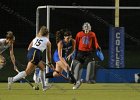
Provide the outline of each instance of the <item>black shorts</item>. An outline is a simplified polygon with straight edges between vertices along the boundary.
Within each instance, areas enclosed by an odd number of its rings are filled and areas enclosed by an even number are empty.
[[[76,60],[77,60],[82,64],[86,62],[89,62],[94,60],[94,52],[88,51],[78,51],[76,58]]]

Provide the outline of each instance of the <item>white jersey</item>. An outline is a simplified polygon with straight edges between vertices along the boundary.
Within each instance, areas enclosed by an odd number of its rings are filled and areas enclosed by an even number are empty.
[[[6,44],[6,39],[4,38],[2,39],[0,39],[0,53],[4,51],[8,48],[11,46],[8,44]]]
[[[44,36],[40,37],[37,37],[33,39],[33,43],[32,47],[38,49],[43,52],[47,47],[47,42],[49,41],[47,37],[42,37]]]

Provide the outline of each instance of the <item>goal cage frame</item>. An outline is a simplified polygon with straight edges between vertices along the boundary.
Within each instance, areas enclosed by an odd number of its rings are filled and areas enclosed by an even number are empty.
[[[49,31],[50,29],[50,17],[51,9],[90,9],[105,10],[113,10],[114,9],[115,11],[115,6],[57,6],[51,5],[47,5],[45,6],[38,6],[36,12],[36,35],[38,33],[39,29],[39,10],[42,9],[46,9],[47,13],[46,18],[47,18],[46,22],[46,26],[48,29]],[[132,7],[128,6],[127,7],[123,6],[120,6],[119,9],[129,10],[129,9],[133,10],[134,9],[138,9],[139,11],[140,7],[134,7],[130,6]],[[46,73],[49,72],[49,69],[46,65]],[[48,63],[47,56],[46,57],[46,63]],[[47,81],[45,82],[48,82],[48,78]]]

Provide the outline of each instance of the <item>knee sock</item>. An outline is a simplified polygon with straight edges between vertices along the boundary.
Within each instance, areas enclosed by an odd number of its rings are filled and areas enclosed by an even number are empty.
[[[76,80],[71,72],[72,71],[68,71],[68,74],[71,79],[71,82],[75,84],[76,82]]]
[[[42,88],[46,86],[45,73],[45,71],[41,71],[40,73],[40,77],[42,85]]]
[[[46,73],[46,78],[54,78],[53,73],[54,72],[48,72],[50,73]]]
[[[23,72],[19,72],[16,76],[13,77],[13,82],[17,81],[27,76],[27,75],[25,71],[21,71]]]
[[[40,79],[39,75],[40,69],[38,68],[36,68],[34,74],[33,79],[37,85],[40,81]]]

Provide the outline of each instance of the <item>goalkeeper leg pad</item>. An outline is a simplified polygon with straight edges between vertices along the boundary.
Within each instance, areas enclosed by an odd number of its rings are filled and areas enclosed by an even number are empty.
[[[96,71],[95,66],[95,61],[90,61],[92,62],[89,62],[87,66],[86,79],[87,82],[92,81],[94,80],[95,82],[95,69]]]

